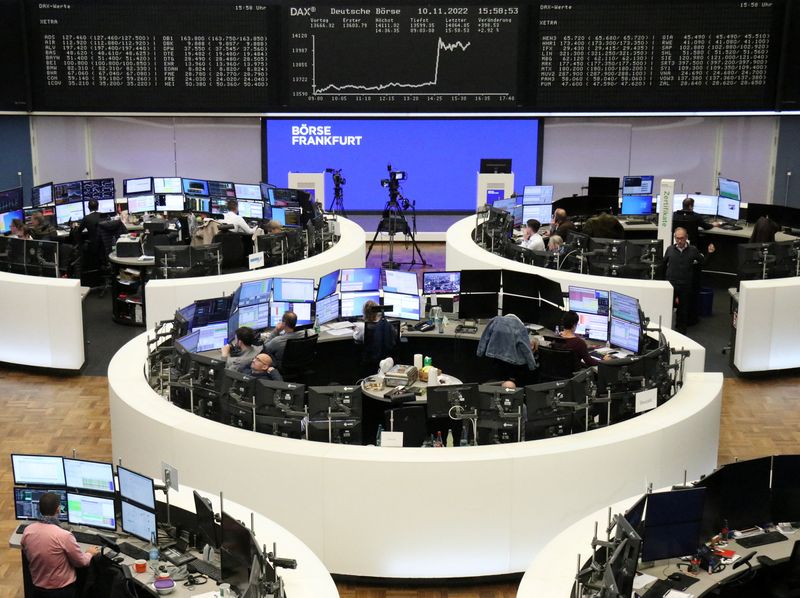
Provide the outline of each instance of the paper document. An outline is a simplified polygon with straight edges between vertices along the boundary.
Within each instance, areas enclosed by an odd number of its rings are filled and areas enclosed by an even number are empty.
[[[612,352],[616,350],[615,349],[608,347],[599,347],[593,350],[593,351],[597,353],[597,354],[604,355]]]
[[[351,328],[339,328],[337,329],[331,329],[327,331],[327,334],[337,337],[344,336],[351,336],[353,332]]]
[[[694,595],[689,593],[684,592],[673,589],[669,589],[663,596],[663,598],[694,598]]]
[[[644,573],[640,573],[635,575],[633,581],[633,586],[632,586],[634,590],[640,590],[649,584],[656,581],[657,579],[656,577]]]
[[[325,326],[327,330],[347,328],[354,328],[354,323],[347,321],[342,321],[340,322],[334,322],[326,324]]]

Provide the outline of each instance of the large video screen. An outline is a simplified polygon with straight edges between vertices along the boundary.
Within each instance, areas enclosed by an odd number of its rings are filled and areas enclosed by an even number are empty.
[[[346,181],[343,190],[345,209],[349,211],[381,211],[389,199],[388,191],[380,182],[389,177],[387,166],[407,173],[407,179],[400,182],[400,192],[415,203],[417,211],[474,211],[476,207],[477,179],[481,158],[511,158],[516,188],[539,184],[540,120],[532,118],[483,119],[266,119],[264,152],[268,181],[280,187],[286,186],[288,172],[323,172],[327,168],[341,169]],[[326,209],[333,195],[332,176],[326,176]]]

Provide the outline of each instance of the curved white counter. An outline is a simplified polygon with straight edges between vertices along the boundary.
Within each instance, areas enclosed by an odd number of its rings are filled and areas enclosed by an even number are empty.
[[[239,273],[211,276],[187,278],[152,280],[147,283],[145,295],[145,309],[148,329],[154,328],[157,322],[172,319],[176,310],[189,304],[198,299],[211,298],[233,293],[242,282],[273,277],[297,277],[318,279],[322,276],[336,269],[365,267],[365,231],[357,224],[347,219],[338,217],[340,239],[334,246],[321,253],[303,260],[282,265]]]
[[[651,481],[657,488],[683,478],[685,468],[691,478],[714,468],[717,458],[722,382],[721,374],[689,374],[679,395],[654,411],[610,427],[572,436],[507,445],[455,448],[447,450],[345,446],[285,439],[241,430],[203,419],[166,402],[147,385],[143,375],[147,337],[143,334],[126,344],[114,357],[108,369],[114,458],[145,474],[157,475],[162,460],[177,467],[184,482],[202,488],[225,488],[226,496],[272,519],[296,535],[318,555],[329,571],[336,574],[384,578],[437,578],[485,576],[522,572],[548,540],[578,518],[634,493]]]
[[[0,361],[15,364],[39,367],[70,370],[80,370],[84,363],[84,342],[80,280],[40,277],[0,272],[0,329],[2,333],[0,343]]]
[[[671,328],[673,313],[673,289],[669,282],[656,280],[642,280],[617,277],[606,277],[548,269],[521,263],[491,253],[474,242],[472,236],[475,226],[475,216],[470,216],[455,223],[448,229],[446,239],[446,266],[448,270],[477,269],[506,269],[537,274],[560,283],[565,293],[570,285],[616,291],[638,298],[642,309],[650,318],[653,325],[658,324],[660,318],[662,327]]]

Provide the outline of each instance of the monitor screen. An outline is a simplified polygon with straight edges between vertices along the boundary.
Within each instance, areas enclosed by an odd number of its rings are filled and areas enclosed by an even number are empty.
[[[195,330],[200,334],[197,346],[197,352],[201,352],[219,349],[224,346],[227,341],[228,326],[227,322],[220,322],[200,327]]]
[[[491,205],[496,208],[506,211],[512,211],[516,207],[517,203],[517,199],[515,198],[496,199]]]
[[[210,200],[210,208],[211,214],[216,214],[220,215],[228,212],[227,199],[223,198],[212,197]]]
[[[420,317],[420,297],[417,295],[412,295],[389,292],[384,292],[383,301],[383,305],[394,307],[391,311],[386,312],[386,316],[407,320],[419,321]]]
[[[48,205],[53,202],[53,182],[33,187],[31,198],[31,207],[38,207]]]
[[[450,272],[423,272],[423,294],[427,295],[442,294],[460,294],[460,271],[452,271]]]
[[[623,195],[653,195],[654,180],[654,176],[650,175],[643,176],[623,176]]]
[[[499,292],[501,284],[501,270],[476,270],[468,269],[461,271],[460,288],[460,293],[488,293]]]
[[[380,289],[380,278],[381,272],[380,268],[354,268],[352,269],[342,269],[340,273],[340,292],[370,291],[376,291]]]
[[[267,190],[269,200],[271,205],[277,207],[295,207],[299,206],[299,190],[293,189],[271,187]]]
[[[107,493],[115,493],[115,488],[113,470],[111,463],[98,462],[64,458],[64,467],[66,482],[66,486],[73,489],[84,490]]]
[[[261,201],[238,200],[238,205],[239,215],[247,219],[256,219],[261,220],[264,216],[264,207]]]
[[[18,454],[11,454],[14,484],[24,484],[54,486],[66,486],[64,470],[63,458],[59,456],[25,455]]]
[[[58,204],[77,202],[82,200],[82,181],[73,181],[69,182],[54,184],[54,189],[53,194],[55,203]]]
[[[573,311],[589,314],[609,315],[609,291],[603,290],[569,286],[569,309]]]
[[[240,307],[268,302],[272,286],[272,279],[264,279],[245,282],[240,285],[238,296],[238,306]]]
[[[639,324],[629,322],[612,317],[610,329],[610,341],[613,346],[619,347],[625,349],[634,353],[638,353],[639,349],[641,330]]]
[[[542,186],[526,185],[523,190],[523,205],[547,204],[551,204],[553,200],[553,185]]]
[[[220,532],[219,527],[215,522],[215,515],[210,503],[207,499],[203,497],[195,490],[193,494],[195,504],[196,520],[197,529],[201,537],[201,541],[217,549],[220,544]]]
[[[134,502],[151,509],[155,509],[155,492],[153,479],[137,473],[118,465],[119,489],[120,497]]]
[[[184,196],[181,194],[167,194],[157,196],[157,203],[156,208],[160,211],[184,211]]]
[[[735,199],[719,196],[717,212],[718,217],[735,221],[740,219],[740,202]]]
[[[115,213],[116,209],[115,199],[103,199],[101,200],[97,200],[98,204],[97,212],[101,214],[110,214]],[[84,210],[85,214],[89,214],[91,211],[89,207],[89,201],[84,201]]]
[[[705,493],[705,488],[694,488],[648,494],[643,539],[642,561],[646,562],[680,557],[695,554],[700,543],[701,528],[703,516]]]
[[[341,292],[341,318],[354,318],[363,316],[363,307],[366,302],[371,300],[380,306],[380,294],[376,291],[367,291],[363,292]]]
[[[261,189],[259,184],[245,184],[235,183],[234,186],[235,194],[238,199],[244,199],[261,201],[262,199]]]
[[[271,219],[276,221],[283,226],[287,225],[286,224],[286,208],[271,207],[272,218]]]
[[[107,199],[115,200],[115,182],[113,178],[102,178],[100,179],[88,179],[82,181],[82,197],[84,201],[92,199],[100,200]]]
[[[121,502],[121,527],[124,532],[134,536],[146,542],[150,542],[156,537],[157,531],[156,517],[155,513],[149,511],[141,508],[123,499]]]
[[[639,304],[636,298],[613,291],[610,291],[610,298],[611,299],[610,310],[611,316],[631,322],[640,323],[639,310]]]
[[[67,492],[68,514],[68,520],[71,525],[81,525],[109,530],[116,530],[115,506],[115,502],[113,498],[90,496],[71,493]]]
[[[320,325],[336,320],[340,317],[340,311],[339,296],[335,294],[316,301],[316,316],[319,321]]]
[[[599,315],[587,313],[582,313],[578,312],[579,321],[576,327],[575,334],[583,336],[587,336],[591,339],[601,341],[608,341],[608,315]]]
[[[417,274],[414,272],[408,272],[396,270],[385,270],[385,283],[382,290],[394,293],[400,293],[410,295],[419,295],[419,290]]]
[[[0,234],[4,234],[10,232],[11,228],[11,224],[14,219],[24,220],[24,210],[17,210],[13,211],[4,213],[0,213]],[[80,204],[75,204],[78,205],[80,208]]]
[[[55,209],[56,215],[56,223],[59,225],[71,222],[78,222],[82,220],[84,216],[84,206],[82,202],[56,205]]]
[[[149,177],[144,178],[128,179],[123,180],[123,194],[127,196],[128,195],[147,193],[153,193],[153,180]]]
[[[741,203],[741,196],[740,183],[737,181],[722,177],[718,177],[718,187],[719,197],[722,198],[731,199]]]
[[[183,192],[181,178],[179,177],[171,177],[167,178],[153,178],[153,193],[158,194],[182,194]]]
[[[270,304],[266,302],[261,304],[245,306],[238,308],[238,322],[236,327],[249,327],[258,330],[270,327]],[[232,331],[228,331],[230,337]]]
[[[187,195],[198,196],[209,196],[209,188],[208,181],[204,180],[191,179],[183,178],[182,181],[183,193]]]
[[[648,495],[644,495],[632,505],[629,509],[625,511],[624,516],[628,522],[635,530],[639,530],[641,524],[644,518],[644,513]]]
[[[336,292],[339,278],[339,270],[336,270],[321,277],[319,283],[317,294],[317,301],[333,294]]]
[[[618,197],[620,186],[620,179],[617,177],[594,177],[590,176],[588,179],[588,185],[587,196],[594,196]]]
[[[314,279],[286,278],[275,278],[273,286],[273,300],[283,302],[309,302],[314,300]]]
[[[68,521],[68,507],[66,490],[62,488],[49,489],[49,488],[15,488],[14,489],[15,515],[17,520],[38,520],[41,515],[39,509],[39,501],[42,495],[46,493],[54,493],[59,495],[61,500],[61,510],[58,517],[59,521],[65,522]]]
[[[623,195],[622,201],[621,212],[622,215],[647,215],[652,214],[653,210],[652,195]]]
[[[22,210],[24,206],[23,191],[22,187],[21,187],[0,191],[0,213]]]
[[[175,341],[183,347],[185,351],[190,352],[197,352],[199,342],[200,338],[200,332],[201,331],[197,330],[180,338]]]
[[[228,199],[232,199],[235,198],[235,190],[233,182],[213,181],[208,181],[208,195],[212,197],[216,197]]]
[[[269,304],[270,316],[270,323],[271,327],[275,327],[279,323],[286,312],[291,311],[295,313],[297,317],[297,326],[307,326],[313,323],[312,314],[312,302],[282,302],[274,301]]]
[[[717,211],[718,197],[713,195],[688,194],[675,194],[673,202],[673,212],[683,208],[683,200],[690,196],[694,201],[694,206],[693,211],[699,214],[709,216],[716,216]]]
[[[526,224],[528,220],[534,219],[540,222],[540,224],[545,225],[549,224],[552,219],[552,204],[534,204],[532,205],[524,205],[522,212],[522,222]]]
[[[128,209],[129,213],[142,213],[155,211],[155,195],[141,195],[128,198]]]

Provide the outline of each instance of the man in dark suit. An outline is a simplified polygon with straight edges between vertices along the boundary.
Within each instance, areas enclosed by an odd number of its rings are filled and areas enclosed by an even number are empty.
[[[90,211],[78,225],[79,232],[82,233],[86,230],[86,236],[90,245],[94,249],[97,245],[97,231],[99,223],[103,220],[107,218],[107,216],[98,212],[99,204],[97,200],[88,200],[88,207]]]
[[[699,229],[709,230],[715,226],[706,221],[703,216],[694,212],[694,199],[688,196],[683,201],[683,209],[675,211],[673,215],[672,228],[673,234],[677,228],[684,228],[688,235],[689,244],[699,249]],[[710,252],[715,251],[712,243],[708,247]]]

